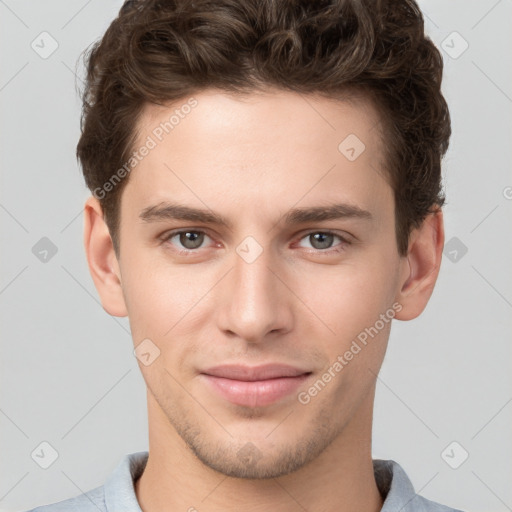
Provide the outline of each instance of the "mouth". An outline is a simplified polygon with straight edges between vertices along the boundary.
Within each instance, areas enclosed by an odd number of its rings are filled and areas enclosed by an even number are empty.
[[[269,405],[283,399],[298,389],[313,372],[283,364],[270,364],[262,366],[252,367],[240,365],[224,365],[211,368],[202,372],[201,376],[207,385],[220,397],[236,405],[248,407],[260,407]]]

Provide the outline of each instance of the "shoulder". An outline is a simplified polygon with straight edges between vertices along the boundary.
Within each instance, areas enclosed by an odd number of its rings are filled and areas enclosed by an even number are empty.
[[[66,499],[62,501],[37,507],[26,512],[107,512],[105,502],[104,487],[100,486],[78,496]]]
[[[423,497],[416,493],[412,483],[405,471],[396,461],[391,460],[373,459],[375,479],[380,492],[384,500],[383,506],[380,512],[395,512],[399,510],[402,512],[463,512],[463,511],[446,506]]]
[[[463,512],[462,510],[456,509],[450,507],[427,499],[421,496],[417,495],[410,501],[411,509],[420,512]]]
[[[134,483],[144,470],[148,457],[148,451],[142,451],[125,455],[121,460],[102,486],[99,486],[77,496],[55,503],[37,507],[25,512],[104,512],[118,510],[122,511],[141,512],[135,493]]]

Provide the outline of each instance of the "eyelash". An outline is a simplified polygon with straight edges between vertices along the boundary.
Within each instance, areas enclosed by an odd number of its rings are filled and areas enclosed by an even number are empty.
[[[314,252],[318,254],[330,254],[342,252],[351,242],[339,234],[335,232],[327,230],[313,230],[306,233],[299,239],[299,241],[311,235],[316,234],[331,235],[340,239],[341,243],[340,245],[325,249],[309,249],[309,252]],[[204,234],[210,238],[211,238],[206,231],[198,229],[189,229],[183,230],[177,230],[167,233],[160,237],[163,243],[171,245],[170,240],[176,236],[185,233],[189,233]],[[198,252],[201,248],[195,249],[176,249],[177,255],[190,255]]]

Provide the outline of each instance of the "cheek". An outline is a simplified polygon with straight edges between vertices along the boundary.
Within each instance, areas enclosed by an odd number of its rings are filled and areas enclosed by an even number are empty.
[[[305,302],[320,319],[331,328],[334,339],[349,341],[365,328],[372,325],[391,307],[394,295],[393,279],[390,279],[390,266],[376,261],[369,260],[366,264],[362,263],[332,267],[323,275],[310,276],[304,279],[301,286],[300,296],[306,298]]]
[[[209,288],[203,277],[195,276],[179,267],[155,265],[153,261],[150,265],[134,265],[132,274],[128,269],[126,275],[130,276],[129,280],[123,283],[134,347],[139,346],[152,354],[159,354],[147,367],[143,362],[139,366],[146,382],[154,395],[162,397],[169,393],[174,396],[180,396],[180,387],[171,376],[180,374],[180,380],[187,376],[190,369],[186,364],[199,349],[197,345],[199,336],[194,336],[198,324],[194,318],[200,310],[198,303]],[[152,344],[142,344],[145,339],[151,340]]]
[[[191,310],[204,293],[202,289],[205,285],[204,281],[177,267],[170,267],[162,268],[152,265],[131,274],[129,280],[123,284],[125,294],[127,298],[127,307],[132,326],[141,336],[163,338],[167,332]]]
[[[322,403],[345,404],[343,408],[333,407],[342,418],[351,407],[355,407],[362,396],[370,390],[380,369],[385,354],[394,311],[392,307],[393,297],[389,276],[389,267],[374,264],[367,266],[339,266],[327,280],[308,279],[307,286],[302,288],[302,296],[310,298],[306,302],[322,321],[308,324],[313,330],[312,335],[325,358],[326,365],[318,378],[330,380],[326,387],[329,391],[317,401],[317,407],[322,407]],[[332,332],[326,330],[324,324],[328,325]],[[385,314],[385,321],[380,317]]]
[[[337,403],[348,403],[367,391],[373,383],[382,363],[385,354],[392,321],[395,311],[392,307],[394,298],[394,285],[392,251],[388,259],[382,250],[379,254],[369,255],[350,265],[343,265],[329,269],[329,274],[320,279],[311,277],[307,279],[301,293],[308,298],[307,304],[333,332],[327,331],[322,323],[316,321],[314,329],[317,335],[313,334],[327,360],[325,371],[333,373],[336,377],[332,379],[331,393],[324,395],[325,399],[333,400]],[[381,315],[385,315],[383,321]]]

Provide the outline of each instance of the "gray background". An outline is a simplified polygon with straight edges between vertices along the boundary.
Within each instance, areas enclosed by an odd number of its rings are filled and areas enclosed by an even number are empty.
[[[103,33],[121,5],[122,1],[32,1],[0,0],[1,195],[0,200],[1,244],[0,307],[2,336],[0,424],[1,428],[0,511],[18,511],[73,496],[103,483],[124,454],[147,449],[147,434],[145,386],[134,357],[127,319],[112,318],[102,309],[86,265],[82,239],[82,206],[87,194],[74,154],[79,134],[79,102],[74,83],[80,84],[81,69],[74,75],[78,54]],[[450,150],[444,162],[444,184],[448,202],[445,210],[446,246],[440,275],[434,294],[423,315],[410,322],[394,322],[389,349],[378,382],[374,426],[374,458],[395,459],[407,470],[418,493],[454,507],[475,511],[512,511],[512,452],[511,319],[512,297],[511,176],[512,72],[510,64],[512,1],[422,0],[428,33],[445,55],[444,92],[452,111],[453,131]],[[46,440],[59,454],[48,470],[40,467],[30,456]],[[39,55],[53,44],[44,31],[57,41],[59,47],[45,59]],[[56,254],[41,252],[47,243],[45,236],[58,248]],[[470,456],[455,470],[463,458],[465,449]],[[39,54],[30,46],[35,39]]]

